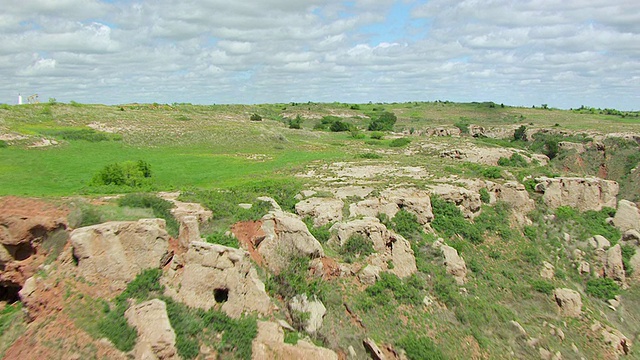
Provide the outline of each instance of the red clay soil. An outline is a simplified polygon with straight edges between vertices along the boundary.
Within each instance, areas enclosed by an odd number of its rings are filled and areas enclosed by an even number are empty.
[[[14,215],[27,217],[40,216],[54,218],[66,218],[69,213],[69,209],[65,208],[53,203],[38,199],[27,198],[23,198],[12,196],[8,196],[4,197],[0,197],[0,215]]]
[[[262,221],[243,221],[237,223],[232,226],[231,231],[238,240],[243,249],[248,251],[253,261],[260,265],[264,264],[262,256],[258,253],[257,248],[259,244],[264,238],[265,234],[261,227],[262,227]]]

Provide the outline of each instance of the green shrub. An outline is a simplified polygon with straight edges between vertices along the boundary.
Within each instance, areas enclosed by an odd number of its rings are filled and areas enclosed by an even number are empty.
[[[531,226],[525,226],[523,229],[524,236],[531,241],[533,241],[537,240],[537,231],[535,227]]]
[[[263,120],[262,116],[259,115],[255,113],[254,113],[250,116],[250,120],[253,121],[261,121]]]
[[[3,140],[0,140],[0,148],[7,148],[8,146],[7,142]]]
[[[392,140],[390,144],[388,145],[391,147],[403,147],[411,143],[411,140],[408,138],[398,138],[393,140]]]
[[[498,161],[498,165],[502,166],[519,167],[527,167],[530,165],[523,156],[517,153],[513,153],[510,158],[501,157]]]
[[[108,338],[120,351],[130,351],[135,344],[137,336],[136,330],[127,323],[124,314],[128,307],[128,299],[133,299],[143,301],[149,298],[152,293],[161,293],[164,287],[159,283],[159,279],[162,274],[161,270],[157,268],[143,271],[132,281],[128,284],[126,289],[114,299],[114,308],[105,307],[106,316],[99,321],[98,326],[98,330],[102,336]]]
[[[615,213],[615,209],[605,207],[599,211],[590,210],[580,213],[578,210],[568,206],[561,206],[555,209],[556,223],[570,229],[570,233],[576,237],[585,239],[595,235],[601,235],[608,239],[615,241],[622,236],[619,230],[607,222],[607,218],[612,217]]]
[[[16,302],[12,304],[7,304],[0,312],[0,337],[9,329],[16,318],[23,316],[22,307],[22,302]]]
[[[397,120],[396,114],[389,112],[384,112],[370,122],[368,128],[369,131],[393,131],[393,127]]]
[[[148,208],[152,209],[154,216],[164,219],[166,223],[166,228],[170,235],[177,236],[179,231],[179,225],[177,221],[171,213],[171,209],[175,206],[171,202],[160,198],[152,194],[138,193],[131,194],[128,194],[120,198],[118,201],[119,206],[135,208]]]
[[[544,280],[540,280],[536,279],[531,281],[531,285],[533,289],[534,290],[541,293],[549,295],[552,294],[552,293],[555,288],[555,286],[551,283]]]
[[[408,358],[411,360],[445,360],[447,359],[430,338],[425,336],[418,336],[414,333],[410,333],[396,343],[397,346],[404,349]]]
[[[341,247],[339,250],[339,253],[344,256],[346,262],[352,262],[356,259],[354,258],[365,257],[373,253],[374,253],[373,245],[371,240],[364,237],[360,235],[352,235]]]
[[[370,153],[363,153],[358,155],[358,157],[365,159],[378,159],[382,158],[382,156],[376,153],[368,152]]]
[[[479,191],[480,199],[483,203],[487,204],[489,203],[491,198],[489,193],[487,189],[485,188],[481,188]]]
[[[423,231],[422,227],[418,221],[416,215],[405,210],[401,209],[402,210],[398,211],[392,220],[394,230],[405,238],[410,239],[414,237],[418,237]]]
[[[291,118],[288,122],[289,128],[294,129],[301,129],[301,125],[303,121],[303,119],[299,116],[301,115],[297,115],[296,118],[292,119]]]
[[[360,131],[355,127],[351,127],[350,132],[350,137],[356,139],[363,139],[366,137],[365,134]]]
[[[213,233],[206,236],[206,241],[209,243],[217,244],[221,245],[236,248],[240,248],[238,239],[231,235],[227,235],[221,231],[217,231]]]
[[[609,278],[595,278],[597,279],[592,279],[587,282],[585,290],[586,293],[597,298],[606,300],[615,298],[615,296],[620,294],[621,290],[619,285],[613,280]]]
[[[470,125],[467,119],[461,118],[460,121],[457,122],[453,124],[455,127],[459,128],[460,132],[462,135],[466,135],[470,133],[469,126]]]
[[[481,172],[482,176],[489,179],[497,179],[502,177],[502,170],[498,167],[493,166],[489,166],[482,169]]]
[[[380,272],[380,279],[375,284],[368,287],[365,291],[374,301],[375,303],[384,304],[388,304],[392,298],[401,303],[405,304],[418,305],[422,303],[423,297],[421,290],[423,290],[425,285],[417,276],[413,276],[404,281],[392,273],[384,272]]]
[[[452,238],[456,235],[459,235],[475,244],[480,243],[483,241],[482,233],[476,226],[465,219],[459,208],[454,204],[446,201],[437,196],[433,196],[431,199],[432,207],[434,218],[431,224],[434,230],[448,238]]]
[[[521,126],[517,128],[514,132],[514,140],[517,141],[525,141],[527,140],[526,136],[526,132],[527,128],[525,125],[521,125]]]
[[[342,132],[349,131],[350,129],[350,127],[348,123],[338,120],[334,122],[329,126],[330,131],[335,132]]]
[[[120,163],[116,163],[108,164],[93,177],[90,183],[91,186],[102,186],[107,185],[122,186],[134,188],[139,188],[150,185],[152,173],[151,174],[150,164],[142,160],[136,162],[132,161],[127,161]]]
[[[635,255],[636,251],[636,249],[633,245],[624,244],[622,246],[621,244],[622,259],[625,270],[625,271],[628,277],[632,275],[634,270],[630,263],[631,258]]]
[[[370,138],[376,140],[382,140],[384,137],[384,133],[380,131],[375,131],[370,134]]]
[[[298,256],[290,259],[287,267],[278,274],[268,277],[266,283],[266,290],[273,296],[280,295],[284,300],[289,300],[297,295],[305,294],[309,297],[316,295],[321,301],[325,296],[325,285],[321,279],[315,277],[310,280],[307,277],[310,259],[305,256]]]
[[[329,230],[333,223],[329,223],[315,228],[313,218],[308,216],[303,219],[308,229],[313,236],[317,240],[322,244],[326,243],[330,239],[331,234]]]

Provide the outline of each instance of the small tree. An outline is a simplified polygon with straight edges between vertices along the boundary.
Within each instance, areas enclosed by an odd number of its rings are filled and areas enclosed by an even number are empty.
[[[524,141],[527,141],[527,138],[526,133],[527,127],[524,125],[519,126],[514,132],[514,140],[516,141],[520,140]]]
[[[299,116],[301,115],[297,115],[295,119],[290,119],[289,122],[289,128],[294,129],[301,129],[301,125],[303,121],[303,119]]]

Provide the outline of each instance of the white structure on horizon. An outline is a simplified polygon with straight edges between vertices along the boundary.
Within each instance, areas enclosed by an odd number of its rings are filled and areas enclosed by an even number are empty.
[[[22,105],[22,97],[20,93],[18,96],[18,105]]]

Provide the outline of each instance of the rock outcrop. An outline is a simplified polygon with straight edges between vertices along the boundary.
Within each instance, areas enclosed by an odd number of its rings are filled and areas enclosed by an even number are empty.
[[[632,230],[640,231],[640,211],[635,203],[623,199],[619,201],[616,213],[613,219],[613,224],[619,229],[623,232],[627,231]]]
[[[194,241],[201,241],[200,235],[199,224],[198,220],[194,215],[183,216],[180,222],[179,234],[178,238],[180,246],[185,249],[187,249],[190,243]]]
[[[382,269],[378,266],[370,265],[366,265],[361,271],[358,275],[358,278],[361,283],[367,285],[373,285],[380,277],[379,273]]]
[[[388,269],[388,262],[391,261],[394,266],[388,271],[402,278],[409,276],[417,271],[414,254],[408,241],[401,236],[389,230],[377,218],[368,217],[356,220],[345,223],[336,223],[330,230],[333,237],[328,241],[342,247],[349,238],[355,235],[361,236],[372,241],[374,250],[376,254],[371,255],[367,260],[369,264],[377,266],[383,269]]]
[[[342,200],[334,198],[326,198],[314,197],[301,201],[295,205],[296,213],[302,217],[311,216],[314,221],[314,226],[321,226],[333,222],[342,221],[344,204]]]
[[[137,329],[138,337],[133,353],[135,359],[154,360],[176,360],[180,359],[175,346],[176,340],[176,335],[170,323],[166,310],[166,304],[162,301],[158,299],[153,299],[131,307],[125,312],[125,316],[129,324]]]
[[[308,314],[308,318],[305,320],[303,325],[305,332],[314,335],[322,326],[323,318],[326,313],[326,309],[322,302],[315,298],[311,299],[307,298],[306,294],[294,296],[288,305],[291,313],[303,313]],[[296,317],[293,314],[292,317]]]
[[[385,214],[389,218],[393,218],[400,209],[396,203],[388,201],[387,199],[377,198],[369,198],[349,205],[349,215],[351,218],[360,217],[376,217],[380,214]]]
[[[434,217],[432,210],[429,193],[423,190],[408,188],[398,188],[396,189],[387,189],[382,193],[382,197],[391,203],[396,204],[399,209],[404,209],[413,214],[416,215],[417,220],[420,224],[425,225],[431,222]]]
[[[549,207],[554,209],[560,206],[569,206],[574,207],[581,211],[594,210],[598,211],[605,207],[610,207],[614,208],[616,205],[616,199],[619,189],[618,183],[614,181],[597,178],[560,177],[556,178],[541,177],[534,180],[538,183],[535,187],[536,191],[543,194],[543,200]]]
[[[580,294],[576,291],[570,289],[562,288],[558,288],[553,291],[555,301],[559,308],[561,315],[569,317],[580,317],[582,310],[582,303]]]
[[[431,193],[439,196],[443,199],[449,202],[455,203],[462,212],[467,218],[472,218],[479,214],[482,204],[479,193],[460,187],[448,184],[439,184],[431,187]]]
[[[458,284],[459,285],[463,285],[466,281],[467,268],[464,259],[460,257],[456,249],[447,245],[442,245],[440,248],[442,251],[447,272],[453,276]]]
[[[180,192],[160,192],[158,196],[174,204],[174,208],[171,209],[171,214],[179,221],[177,222],[182,222],[182,219],[186,216],[195,216],[199,223],[203,223],[209,220],[212,216],[212,211],[204,208],[201,204],[195,203],[191,203],[179,201],[176,199],[180,196]]]
[[[622,253],[620,244],[616,244],[616,245],[610,248],[606,252],[606,256],[604,266],[604,277],[609,278],[623,285],[623,287],[626,283],[625,271],[622,259]]]
[[[270,311],[271,305],[270,300],[265,291],[265,286],[259,278],[250,261],[249,253],[243,250],[202,242],[193,242],[189,245],[189,249],[185,254],[174,256],[170,268],[161,279],[162,283],[166,285],[166,294],[188,306],[201,308],[207,310],[217,304],[221,304],[221,309],[230,316],[236,318],[247,312],[255,312],[266,314]]]
[[[265,235],[263,239],[256,243],[258,253],[262,256],[267,267],[272,271],[277,273],[287,266],[291,257],[298,256],[306,256],[312,258],[324,257],[324,252],[320,243],[315,239],[301,219],[295,215],[278,210],[274,210],[267,214],[262,219],[262,224],[261,228]]]
[[[284,343],[284,332],[279,324],[272,322],[258,321],[258,334],[252,344],[252,359],[259,360],[294,359],[317,360],[338,360],[337,354],[329,349],[318,347],[307,341],[299,339],[296,345]]]
[[[545,261],[544,260],[542,269],[540,271],[540,277],[544,278],[545,279],[553,279],[555,273],[555,269],[553,265]]]
[[[77,261],[77,270],[80,275],[93,282],[109,281],[113,290],[122,289],[142,271],[146,269],[159,267],[162,257],[167,253],[169,236],[165,228],[165,221],[161,219],[142,219],[137,221],[119,222],[110,222],[76,229],[71,233],[70,240],[74,257]]]

